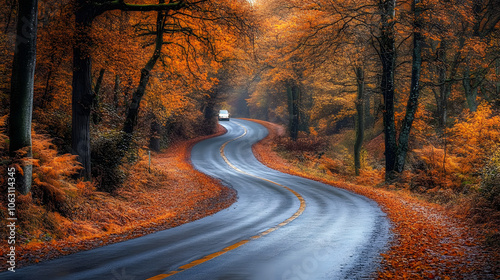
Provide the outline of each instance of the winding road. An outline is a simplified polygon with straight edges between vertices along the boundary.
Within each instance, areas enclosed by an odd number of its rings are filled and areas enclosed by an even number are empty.
[[[264,126],[245,120],[233,119],[228,122],[220,123],[229,131],[224,135],[203,141],[194,146],[192,153],[192,163],[199,170],[218,179],[238,192],[238,201],[228,208],[208,217],[184,225],[131,240],[63,257],[10,272],[0,273],[0,279],[114,279],[118,280],[147,279],[153,280],[162,279],[254,279],[258,280],[275,279],[303,280],[316,279],[354,279],[371,278],[376,270],[380,261],[380,254],[385,250],[390,239],[389,221],[376,203],[362,196],[314,181],[278,172],[263,165],[253,155],[251,146],[268,134]]]

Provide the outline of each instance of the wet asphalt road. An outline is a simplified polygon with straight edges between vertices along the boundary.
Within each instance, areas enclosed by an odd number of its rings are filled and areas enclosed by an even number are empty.
[[[386,248],[390,238],[389,221],[376,203],[364,197],[317,182],[281,173],[268,168],[256,160],[251,151],[251,145],[266,136],[268,131],[262,126],[249,121],[232,119],[221,124],[229,130],[225,135],[200,142],[192,150],[192,161],[195,167],[206,174],[218,178],[238,192],[238,201],[228,208],[213,215],[191,223],[131,240],[67,256],[10,272],[0,273],[0,279],[114,279],[118,280],[147,279],[257,279],[261,280],[270,279],[308,280],[313,279],[358,279],[371,278],[376,270],[380,261],[380,255]]]

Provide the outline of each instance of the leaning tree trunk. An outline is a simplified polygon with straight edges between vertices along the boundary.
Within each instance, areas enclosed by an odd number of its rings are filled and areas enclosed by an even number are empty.
[[[75,13],[76,31],[73,52],[72,111],[72,147],[73,153],[77,155],[80,162],[83,168],[80,172],[80,176],[84,177],[86,180],[90,180],[91,176],[90,128],[90,116],[94,95],[91,86],[91,66],[90,45],[91,39],[89,34],[94,16],[90,7],[86,5],[87,0],[79,0],[77,9]]]
[[[149,82],[150,74],[161,54],[163,43],[163,33],[165,22],[166,12],[160,10],[157,17],[155,50],[152,56],[141,71],[141,75],[138,87],[133,94],[132,101],[128,109],[123,129],[124,133],[122,147],[125,151],[129,149],[135,126],[136,126],[139,112],[140,103],[144,95]]]
[[[22,149],[26,149],[26,155],[29,159],[32,155],[31,144],[31,130],[33,99],[34,74],[36,63],[37,14],[38,8],[38,0],[19,0],[18,18],[16,35],[16,46],[14,55],[11,84],[9,127],[9,151],[12,158],[19,156],[18,151]],[[25,194],[29,193],[31,188],[32,174],[32,166],[29,162],[22,165],[23,172],[18,172],[16,178],[16,188],[20,193]]]
[[[395,164],[395,171],[399,173],[403,172],[407,153],[408,151],[410,133],[417,109],[418,109],[418,100],[420,92],[420,79],[422,59],[422,46],[424,38],[421,32],[422,22],[422,8],[418,6],[422,0],[413,0],[412,7],[414,14],[414,21],[413,44],[412,65],[411,84],[410,93],[406,109],[406,113],[402,123],[401,129],[399,135],[397,152]]]
[[[148,85],[151,71],[159,57],[159,52],[155,51],[155,53],[150,59],[146,65],[141,71],[141,75],[139,84],[138,88],[134,91],[131,104],[130,104],[123,129],[125,133],[130,135],[133,134],[134,129],[137,122],[138,115],[139,111],[140,103],[145,93],[147,85]]]
[[[394,111],[394,96],[395,92],[394,87],[395,62],[396,56],[394,22],[395,12],[395,0],[386,0],[380,2],[380,8],[382,13],[381,18],[382,23],[381,27],[380,46],[380,54],[382,65],[381,92],[384,98],[384,103],[383,120],[385,139],[385,154],[386,180],[392,180],[394,171],[397,146],[396,139],[396,133]]]
[[[364,135],[364,123],[365,119],[364,112],[365,108],[364,107],[364,71],[362,67],[356,67],[355,72],[357,80],[358,92],[357,90],[356,108],[357,114],[356,133],[356,137],[354,147],[354,154],[355,172],[356,176],[359,176],[361,167],[361,149],[363,141]]]

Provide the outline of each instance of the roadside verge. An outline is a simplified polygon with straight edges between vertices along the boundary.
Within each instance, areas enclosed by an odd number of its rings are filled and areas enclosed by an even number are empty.
[[[55,237],[53,233],[42,233],[46,240],[36,237],[31,240],[27,239],[16,247],[17,259],[16,268],[29,265],[81,251],[88,250],[106,245],[123,241],[184,224],[213,214],[228,207],[236,201],[236,191],[223,185],[218,181],[194,169],[190,163],[190,155],[191,149],[197,142],[224,134],[226,130],[220,125],[216,134],[176,143],[164,151],[152,156],[152,164],[149,172],[148,158],[144,158],[132,166],[126,183],[113,195],[106,193],[94,191],[89,191],[82,203],[75,206],[73,217],[69,219],[55,213],[50,215],[54,216],[52,222],[58,222],[57,234],[61,237]],[[1,271],[7,270],[5,246],[0,249]]]

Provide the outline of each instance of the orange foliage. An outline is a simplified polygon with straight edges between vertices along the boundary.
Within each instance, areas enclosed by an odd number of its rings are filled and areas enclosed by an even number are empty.
[[[433,145],[427,145],[420,149],[413,149],[417,159],[413,163],[416,175],[413,176],[413,180],[410,186],[410,189],[423,192],[427,189],[436,187],[445,188],[456,188],[461,184],[454,178],[453,174],[460,172],[460,167],[455,156],[451,155],[446,155],[444,149],[435,148]]]
[[[468,113],[463,121],[457,121],[451,131],[452,136],[450,139],[452,146],[452,151],[457,157],[459,161],[462,174],[472,175],[480,171],[485,164],[487,160],[498,148],[500,141],[500,116],[494,113],[491,105],[484,103],[479,105],[477,111],[473,113]]]

